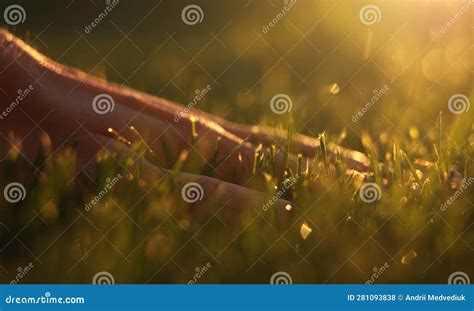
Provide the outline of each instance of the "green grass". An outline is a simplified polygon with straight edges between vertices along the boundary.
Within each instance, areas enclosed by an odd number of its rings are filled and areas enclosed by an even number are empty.
[[[47,144],[35,164],[45,163],[39,174],[31,174],[30,165],[20,156],[11,156],[2,168],[2,187],[10,180],[25,180],[26,200],[16,204],[7,204],[2,199],[1,220],[9,228],[0,232],[0,245],[8,245],[2,252],[1,265],[11,273],[2,276],[4,282],[10,282],[18,268],[32,262],[34,266],[21,282],[58,282],[89,283],[95,273],[105,270],[113,274],[117,283],[186,283],[193,279],[197,267],[211,266],[197,283],[267,283],[274,272],[287,271],[295,283],[366,283],[378,267],[389,266],[374,283],[445,283],[450,273],[460,271],[473,275],[472,257],[474,208],[473,204],[474,184],[466,188],[459,197],[443,211],[441,207],[459,188],[457,173],[464,177],[473,176],[473,150],[470,120],[460,116],[451,128],[441,128],[441,118],[424,140],[412,127],[411,134],[401,137],[382,133],[377,137],[363,137],[366,152],[371,160],[372,173],[348,173],[339,156],[332,162],[327,155],[327,144],[338,139],[323,133],[321,149],[313,162],[308,166],[299,159],[296,172],[288,171],[288,177],[298,173],[301,177],[284,196],[294,202],[292,223],[289,228],[280,227],[272,210],[264,212],[260,206],[245,206],[240,216],[224,207],[209,202],[191,213],[189,207],[181,198],[181,190],[173,181],[173,174],[157,185],[148,184],[140,178],[139,164],[124,158],[119,164],[111,153],[98,156],[97,172],[80,175],[75,183],[69,183],[75,172],[74,150],[50,157]],[[255,154],[254,173],[265,172],[270,179],[255,178],[252,187],[266,189],[270,199],[281,179],[273,174],[273,159],[277,146],[270,146],[269,160]],[[381,188],[381,200],[369,204],[361,201],[358,189],[364,182],[376,182]],[[88,211],[84,206],[103,190],[107,183],[118,174],[124,177]],[[138,132],[133,145],[149,158],[154,156]],[[176,165],[174,172],[178,172],[192,155],[184,153]],[[304,223],[313,230],[305,240],[299,230]],[[430,160],[434,164],[423,170],[414,159]],[[292,126],[290,125],[286,151],[291,151]],[[189,133],[194,137],[199,136],[194,126]],[[202,163],[201,172],[209,168],[208,163]]]

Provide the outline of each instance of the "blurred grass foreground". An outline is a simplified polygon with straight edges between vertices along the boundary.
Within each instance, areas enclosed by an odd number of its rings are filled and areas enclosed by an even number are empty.
[[[372,173],[346,173],[343,163],[336,163],[336,172],[327,173],[323,149],[310,170],[301,169],[301,177],[288,186],[296,211],[289,228],[280,227],[273,213],[247,209],[236,222],[229,221],[228,211],[212,204],[191,214],[177,187],[166,181],[154,187],[143,182],[126,160],[119,165],[106,154],[99,156],[97,177],[82,174],[75,183],[69,183],[75,172],[74,148],[63,154],[49,155],[47,141],[37,163],[46,163],[40,172],[31,173],[29,164],[14,152],[2,162],[1,185],[3,190],[9,180],[25,180],[26,198],[14,204],[0,200],[0,281],[7,283],[89,283],[93,281],[123,283],[260,283],[277,282],[312,283],[445,283],[461,276],[463,281],[474,278],[474,134],[473,130],[474,70],[473,1],[311,1],[307,0],[153,1],[17,1],[27,12],[27,22],[15,26],[3,25],[51,58],[116,83],[120,83],[239,123],[268,125],[287,130],[291,123],[294,131],[316,137],[322,134],[326,141],[364,152],[371,159]],[[269,105],[276,94],[286,95],[288,105],[283,112]],[[264,184],[271,200],[277,182],[270,177]],[[195,4],[197,19],[187,19],[183,8]],[[372,185],[365,193],[361,186]]]

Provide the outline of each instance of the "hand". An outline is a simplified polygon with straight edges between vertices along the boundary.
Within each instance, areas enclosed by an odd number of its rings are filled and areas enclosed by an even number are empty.
[[[152,181],[167,175],[179,157],[191,151],[196,153],[199,161],[206,169],[206,176],[197,171],[195,163],[186,166],[175,178],[177,183],[198,182],[207,194],[224,203],[230,200],[229,208],[239,208],[246,205],[244,201],[261,206],[266,200],[266,194],[251,189],[248,182],[256,173],[253,166],[256,154],[260,157],[273,158],[273,176],[282,176],[286,169],[295,169],[297,154],[301,154],[303,163],[312,158],[320,147],[319,139],[295,134],[292,143],[292,153],[287,156],[287,163],[284,149],[280,148],[271,156],[271,145],[282,146],[286,144],[286,133],[267,127],[235,124],[194,109],[187,113],[178,104],[125,87],[105,82],[82,72],[59,64],[42,55],[27,44],[6,31],[0,30],[0,81],[3,91],[1,108],[4,112],[0,125],[2,135],[0,155],[4,160],[17,140],[21,142],[21,155],[32,162],[41,147],[41,137],[47,135],[50,139],[53,154],[74,143],[78,143],[78,156],[79,169],[90,169],[94,167],[97,154],[104,149],[134,157],[144,163],[143,175],[146,180]],[[329,156],[334,158],[337,150],[350,169],[368,170],[368,161],[363,154],[332,145],[327,145]],[[274,205],[281,215],[281,221],[286,222],[291,203],[281,199]],[[138,154],[133,146],[138,141],[147,145],[154,161]],[[10,102],[19,92],[29,89],[15,105]],[[94,106],[93,102],[99,98],[104,99]]]

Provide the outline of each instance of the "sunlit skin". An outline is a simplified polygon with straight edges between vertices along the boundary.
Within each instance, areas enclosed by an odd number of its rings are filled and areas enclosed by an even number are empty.
[[[155,154],[153,164],[144,159],[144,178],[152,182],[166,173],[165,169],[170,169],[174,163],[167,163],[166,158],[177,160],[183,151],[192,149],[191,127],[194,121],[198,135],[195,147],[204,163],[216,158],[218,165],[213,166],[209,173],[212,177],[183,173],[178,175],[177,182],[198,181],[203,187],[205,193],[212,193],[215,199],[224,203],[231,197],[233,207],[243,206],[243,200],[265,202],[265,194],[246,188],[247,182],[254,174],[252,168],[256,151],[268,155],[271,144],[282,146],[286,144],[286,133],[267,127],[236,124],[194,109],[187,113],[183,113],[183,107],[175,103],[122,86],[103,81],[78,70],[55,63],[6,31],[0,30],[0,61],[1,109],[5,110],[17,94],[17,90],[25,90],[30,84],[33,89],[13,110],[0,121],[1,136],[0,155],[3,159],[7,156],[16,140],[21,142],[21,154],[30,161],[34,160],[41,146],[41,136],[48,135],[54,153],[74,143],[78,143],[78,154],[79,170],[93,167],[98,153],[104,149],[118,151],[133,156],[134,152],[124,141],[136,142],[139,132]],[[297,154],[303,154],[303,163],[314,156],[319,146],[319,139],[295,134],[289,159],[289,167],[295,169]],[[369,163],[363,154],[330,145],[329,152],[333,158],[337,149],[349,168],[366,171]],[[97,114],[92,108],[93,98],[99,94],[108,94],[114,99],[114,110],[104,114]],[[281,176],[285,169],[285,155],[283,151],[278,151],[275,158],[276,174]],[[274,205],[284,214],[289,202],[281,200]],[[215,158],[216,143],[219,139],[219,147]],[[178,114],[183,117],[176,123],[175,118]]]

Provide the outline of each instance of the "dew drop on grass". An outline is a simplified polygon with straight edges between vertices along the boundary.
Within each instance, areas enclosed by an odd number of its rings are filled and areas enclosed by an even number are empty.
[[[408,252],[402,257],[401,262],[403,264],[408,264],[414,259],[417,257],[417,252],[413,249]]]
[[[300,230],[300,234],[305,241],[306,239],[312,231],[312,229],[309,225],[304,222],[302,223]]]

